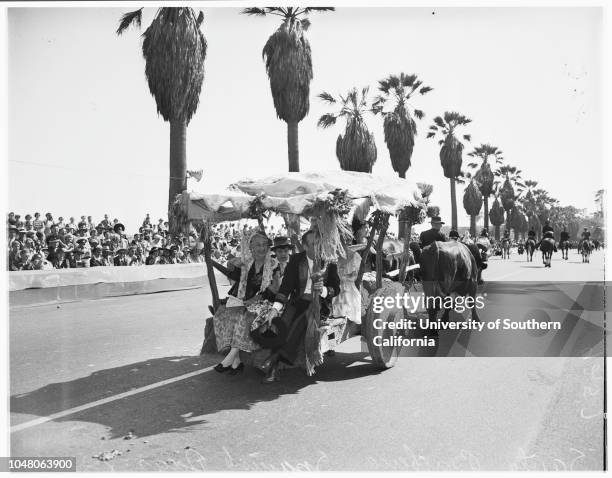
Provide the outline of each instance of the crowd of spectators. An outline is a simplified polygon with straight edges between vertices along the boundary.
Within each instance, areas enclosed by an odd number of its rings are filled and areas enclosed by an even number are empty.
[[[50,212],[43,217],[38,212],[33,215],[27,214],[24,218],[10,211],[7,222],[8,236],[8,257],[7,264],[9,271],[36,270],[109,266],[126,266],[204,262],[203,245],[194,227],[189,235],[171,236],[168,231],[168,222],[161,219],[154,225],[148,213],[137,233],[128,235],[123,224],[117,219],[110,220],[107,213],[97,225],[90,216],[81,216],[78,222],[71,216],[67,222],[61,215],[56,220]],[[240,243],[246,224],[235,222],[214,225],[211,256],[223,265],[230,259],[240,254]],[[276,232],[273,226],[267,226],[267,231],[271,238],[284,232],[282,227]]]
[[[40,270],[104,266],[125,266],[203,262],[202,249],[195,232],[187,236],[171,237],[168,233],[168,223],[161,219],[154,225],[148,213],[137,233],[128,235],[123,224],[116,218],[111,221],[106,213],[103,220],[96,224],[91,217],[82,216],[78,222],[71,216],[67,222],[62,216],[54,219],[52,213],[47,213],[42,218],[39,212],[33,215],[27,214],[24,218],[12,212],[8,214],[8,258],[7,263],[9,271],[32,270]]]

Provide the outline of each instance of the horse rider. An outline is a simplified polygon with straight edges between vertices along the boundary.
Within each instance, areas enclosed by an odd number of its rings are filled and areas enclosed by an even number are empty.
[[[560,242],[570,241],[569,240],[570,236],[566,229],[566,228],[565,224],[563,227],[563,231],[560,234]]]
[[[535,249],[537,250],[540,246],[542,242],[543,239],[550,238],[554,240],[554,232],[553,227],[549,225],[549,221],[546,221],[545,225],[543,228],[543,235],[542,240],[536,243]],[[554,248],[554,252],[557,252],[557,246],[555,241]]]
[[[582,243],[585,241],[590,241],[590,236],[591,234],[587,227],[584,227],[584,228],[581,234],[581,240],[578,246],[578,251],[580,251],[582,247]]]
[[[436,241],[446,242],[446,237],[440,230],[444,223],[439,216],[433,216],[431,219],[431,229],[421,232],[419,239],[420,244],[420,248],[422,249]]]
[[[546,220],[542,230],[542,234],[543,236],[548,232],[554,232],[554,229],[550,224],[549,220]]]

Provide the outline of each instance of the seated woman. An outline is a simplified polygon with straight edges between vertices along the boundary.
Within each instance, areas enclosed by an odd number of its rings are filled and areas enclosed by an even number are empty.
[[[270,241],[263,231],[256,230],[246,234],[241,259],[235,258],[228,263],[230,279],[235,280],[236,284],[232,289],[226,305],[221,306],[214,315],[213,321],[217,347],[219,352],[229,351],[221,363],[216,366],[215,370],[221,373],[229,371],[231,375],[241,372],[244,368],[239,355],[239,351],[252,352],[260,347],[249,336],[251,325],[257,314],[257,308],[267,301],[273,302],[275,298],[274,290],[278,290],[279,284],[275,283],[274,271],[277,266],[276,260],[272,256],[270,248]]]

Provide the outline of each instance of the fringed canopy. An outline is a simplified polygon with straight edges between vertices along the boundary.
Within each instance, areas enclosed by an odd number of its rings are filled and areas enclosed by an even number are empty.
[[[288,173],[259,180],[245,180],[232,184],[227,193],[215,194],[203,194],[195,192],[184,192],[180,198],[182,210],[190,221],[209,220],[214,222],[231,221],[249,217],[249,206],[256,197],[260,197],[265,208],[278,213],[289,213],[308,216],[317,199],[326,200],[331,192],[338,189],[347,191],[348,197],[363,209],[365,201],[376,208],[394,215],[404,207],[410,205],[417,206],[420,192],[416,184],[404,179],[374,176],[370,174],[344,171],[335,171],[325,173]]]

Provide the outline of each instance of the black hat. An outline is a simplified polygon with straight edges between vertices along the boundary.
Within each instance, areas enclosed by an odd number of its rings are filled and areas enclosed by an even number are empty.
[[[118,233],[118,229],[121,228],[121,229],[124,233],[125,229],[125,226],[123,224],[119,223],[118,223],[113,226],[114,233]]]
[[[291,243],[289,238],[285,236],[279,236],[274,238],[273,245],[270,250],[274,250],[280,248],[288,248],[293,249],[293,244]]]
[[[459,238],[459,234],[458,231],[454,230],[451,230],[449,234],[449,238]]]
[[[432,224],[436,223],[440,224],[444,224],[444,222],[442,221],[440,216],[435,216],[431,217],[431,222]]]

